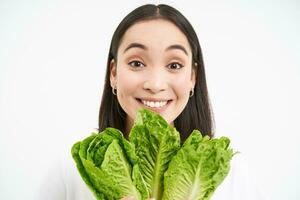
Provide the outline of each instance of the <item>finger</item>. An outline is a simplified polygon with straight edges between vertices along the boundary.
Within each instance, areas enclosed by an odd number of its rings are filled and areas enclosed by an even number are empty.
[[[134,200],[134,197],[122,197],[124,198],[120,199],[121,200]]]

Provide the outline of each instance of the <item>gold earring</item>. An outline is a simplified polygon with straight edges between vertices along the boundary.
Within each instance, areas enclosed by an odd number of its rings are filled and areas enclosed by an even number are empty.
[[[117,95],[117,89],[113,87],[112,86],[112,91],[113,95]]]
[[[190,96],[188,97],[192,97],[194,94],[194,88],[192,88],[190,92]]]

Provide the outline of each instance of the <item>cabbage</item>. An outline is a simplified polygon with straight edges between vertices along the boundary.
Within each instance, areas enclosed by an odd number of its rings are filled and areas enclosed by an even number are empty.
[[[93,193],[98,200],[106,200],[121,199],[122,197],[131,196],[138,200],[144,200],[151,197],[157,200],[208,200],[216,189],[226,177],[230,169],[230,161],[234,153],[229,147],[230,140],[226,137],[222,137],[218,139],[211,139],[206,136],[204,138],[198,130],[194,130],[181,147],[180,144],[180,135],[176,129],[172,127],[159,115],[148,110],[142,109],[137,113],[137,117],[129,135],[129,141],[124,138],[122,133],[118,130],[113,128],[108,128],[100,133],[94,133],[82,141],[75,143],[72,148],[71,153],[80,174],[83,180]]]

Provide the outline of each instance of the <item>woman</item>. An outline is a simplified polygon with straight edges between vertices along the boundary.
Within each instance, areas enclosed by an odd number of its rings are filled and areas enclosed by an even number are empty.
[[[145,108],[152,110],[160,114],[181,133],[182,143],[194,129],[198,129],[205,135],[213,136],[213,120],[208,95],[202,54],[197,36],[187,19],[178,10],[166,5],[144,5],[136,9],[127,15],[118,26],[113,36],[108,56],[105,83],[99,114],[99,132],[108,127],[113,127],[122,131],[127,137],[138,109]],[[63,199],[82,200],[95,199],[80,177],[72,160],[69,167],[64,164],[60,179],[51,179],[53,187],[44,187],[41,199]],[[247,178],[245,178],[246,173],[237,165],[233,163],[232,170],[224,182],[216,191],[212,198],[214,200],[256,200],[260,199]],[[129,196],[122,199],[130,199]]]
[[[138,108],[145,107],[158,112],[170,123],[173,124],[180,133],[183,141],[194,128],[200,130],[203,134],[213,136],[211,109],[209,103],[205,74],[201,50],[197,36],[193,28],[188,21],[180,12],[169,6],[165,5],[145,5],[136,9],[126,16],[117,28],[113,36],[109,52],[104,90],[99,115],[99,131],[103,130],[107,127],[114,127],[119,129],[128,134],[135,114]],[[151,108],[150,103],[161,101],[165,104],[162,108]],[[149,103],[148,107],[145,101]]]

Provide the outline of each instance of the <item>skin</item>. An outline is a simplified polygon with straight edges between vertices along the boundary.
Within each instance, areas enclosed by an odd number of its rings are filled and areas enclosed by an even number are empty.
[[[191,89],[194,88],[196,75],[192,65],[192,54],[190,46],[186,37],[177,26],[168,20],[160,19],[141,21],[131,26],[125,33],[118,49],[118,56],[117,61],[113,59],[110,64],[111,71],[110,78],[111,86],[117,89],[117,98],[123,110],[127,113],[126,124],[126,133],[128,134],[132,126],[138,109],[145,108],[152,110],[160,114],[169,124],[173,125],[173,122],[183,110],[189,99]],[[167,105],[162,108],[151,108],[145,105],[140,100],[157,101],[168,101]],[[167,48],[173,45],[177,45],[177,47]],[[140,45],[131,45],[136,42]]]
[[[132,197],[125,197],[121,199],[119,200],[136,200]],[[147,199],[150,200],[156,200],[153,198],[149,198],[151,199]]]

